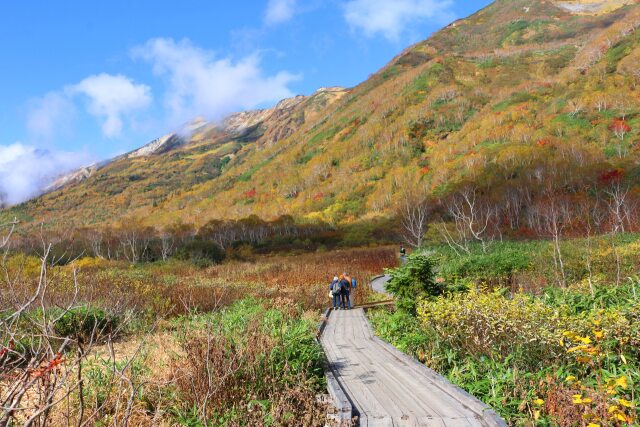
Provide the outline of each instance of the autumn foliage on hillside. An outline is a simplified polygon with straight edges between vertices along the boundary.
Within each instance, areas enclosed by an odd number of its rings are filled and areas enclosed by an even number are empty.
[[[562,234],[585,233],[591,226],[624,222],[625,230],[637,225],[632,215],[638,194],[638,143],[640,128],[640,34],[640,6],[630,5],[597,15],[573,15],[552,2],[500,1],[465,19],[455,23],[405,51],[360,85],[328,100],[320,92],[269,122],[264,122],[242,138],[214,131],[200,133],[180,149],[144,158],[121,160],[99,171],[89,179],[3,212],[5,216],[35,223],[43,221],[56,227],[84,225],[97,228],[138,217],[144,225],[161,229],[179,221],[200,227],[212,220],[242,219],[254,215],[266,221],[290,214],[297,222],[335,225],[397,215],[407,191],[423,191],[438,215],[434,219],[455,228],[464,221],[470,198],[484,206],[472,214],[486,225],[464,231],[477,241],[481,230],[495,235],[551,236],[558,228],[542,220],[551,211],[563,221]],[[625,207],[605,219],[595,218],[587,225],[579,209],[604,211],[614,203]],[[616,190],[597,177],[618,168],[624,176]]]

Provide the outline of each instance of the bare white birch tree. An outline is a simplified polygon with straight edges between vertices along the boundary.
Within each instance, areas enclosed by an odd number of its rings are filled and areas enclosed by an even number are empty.
[[[399,204],[399,214],[401,221],[402,233],[403,237],[408,244],[416,248],[421,247],[424,241],[425,235],[428,228],[430,217],[430,208],[427,196],[423,191],[416,190],[411,192],[405,192]]]

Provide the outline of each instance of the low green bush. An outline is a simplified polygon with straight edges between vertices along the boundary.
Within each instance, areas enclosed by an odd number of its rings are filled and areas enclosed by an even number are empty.
[[[523,288],[532,291],[539,291],[550,284],[558,283],[559,274],[557,262],[554,258],[554,243],[546,240],[492,242],[484,251],[480,244],[470,244],[468,253],[457,252],[447,245],[433,244],[429,249],[438,267],[438,275],[450,283],[458,281],[489,285],[494,288],[505,287],[515,290]],[[595,236],[591,238],[564,239],[560,244],[566,283],[577,283],[590,279],[605,282],[616,282],[618,275],[621,280],[638,273],[640,269],[640,235],[633,233],[622,233],[614,235]]]
[[[509,243],[495,243],[485,252],[480,248],[473,247],[471,253],[452,256],[446,250],[440,251],[437,257],[441,263],[440,274],[449,280],[453,278],[461,278],[470,279],[481,282],[497,282],[504,283],[510,281],[516,273],[530,270],[532,265],[532,252],[530,247],[517,243],[507,242]]]
[[[194,240],[183,245],[176,251],[175,258],[185,261],[189,261],[199,267],[205,267],[222,262],[226,256],[225,251],[220,246],[213,242],[202,240]]]
[[[95,341],[106,335],[112,334],[117,331],[120,323],[120,318],[101,309],[84,306],[82,307],[74,308],[61,314],[58,321],[54,325],[54,330],[57,335],[61,337],[70,337],[77,340],[88,341]],[[51,313],[50,316],[56,316],[57,313]]]

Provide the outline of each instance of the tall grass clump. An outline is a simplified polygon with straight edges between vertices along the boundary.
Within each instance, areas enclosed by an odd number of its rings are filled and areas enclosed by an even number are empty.
[[[302,313],[292,301],[280,300],[270,307],[264,301],[244,300],[218,313],[179,320],[181,357],[174,360],[175,384],[179,404],[174,407],[174,415],[180,419],[191,417],[204,424],[223,425],[306,425],[324,425],[326,410],[316,399],[316,394],[323,388],[323,353],[314,338],[315,324],[313,317]]]

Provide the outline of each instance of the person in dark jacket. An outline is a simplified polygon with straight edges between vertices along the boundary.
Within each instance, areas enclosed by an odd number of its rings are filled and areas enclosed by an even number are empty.
[[[401,246],[400,249],[400,258],[401,264],[405,264],[407,261],[406,248],[405,250],[404,246]]]
[[[340,284],[342,292],[341,293],[341,301],[343,309],[351,309],[350,296],[351,287],[352,285],[351,278],[345,271],[340,278]]]

